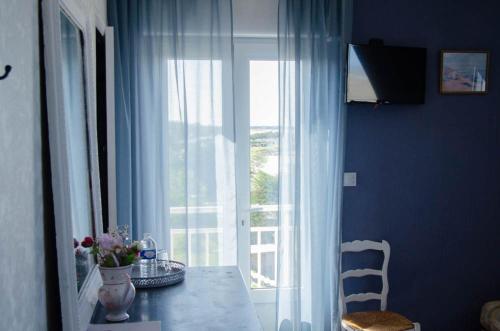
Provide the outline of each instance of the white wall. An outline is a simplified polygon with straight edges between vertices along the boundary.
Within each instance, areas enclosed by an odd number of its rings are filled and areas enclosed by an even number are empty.
[[[276,35],[277,31],[278,0],[233,0],[233,14],[234,32],[235,36],[271,36]]]
[[[39,68],[38,39],[38,0],[0,0],[0,75],[6,63],[12,65],[13,69],[7,79],[0,81],[0,262],[0,330],[19,331],[46,331],[46,311],[43,220],[40,127]]]
[[[106,11],[107,13],[106,9],[107,3],[106,5],[106,0],[93,0],[94,4],[94,11],[99,18],[103,23],[106,23],[107,22]]]

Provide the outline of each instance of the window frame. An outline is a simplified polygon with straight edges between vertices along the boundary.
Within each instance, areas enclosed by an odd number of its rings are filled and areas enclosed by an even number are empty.
[[[250,61],[278,61],[278,48],[277,39],[272,37],[234,37],[234,86],[238,87],[234,89],[235,107],[235,136],[236,144],[235,153],[237,203],[238,235],[238,265],[252,300],[255,304],[266,303],[274,303],[276,299],[276,288],[251,288],[250,269],[251,248],[250,243],[250,214],[251,210],[250,199],[250,84]]]

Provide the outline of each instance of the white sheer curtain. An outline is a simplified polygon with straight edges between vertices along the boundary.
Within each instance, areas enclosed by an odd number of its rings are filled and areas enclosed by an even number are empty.
[[[350,24],[349,17],[350,2],[343,0],[279,0],[278,42],[279,46],[280,123],[280,197],[278,255],[277,325],[279,331],[298,330],[338,330],[340,326],[339,320],[338,295],[340,253],[340,216],[343,170],[344,125],[345,119],[343,66],[344,48]]]
[[[167,248],[174,259],[193,265],[221,265],[236,264],[236,210],[234,164],[234,132],[232,74],[232,17],[230,0],[131,0],[127,1],[111,0],[108,4],[109,23],[115,27],[117,169],[118,224],[129,224],[134,239],[142,237],[143,232],[151,232],[161,248]]]

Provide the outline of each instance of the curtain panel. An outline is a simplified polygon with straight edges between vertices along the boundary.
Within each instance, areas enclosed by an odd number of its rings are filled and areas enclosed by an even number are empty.
[[[232,12],[230,0],[108,0],[108,20],[115,30],[115,67],[117,191],[118,224],[128,224],[133,239],[140,239],[147,231],[157,240],[159,248],[166,248],[174,259],[193,265],[221,265],[236,264],[236,209],[234,167],[234,127],[232,73]]]
[[[341,224],[340,216],[343,181],[344,137],[345,126],[344,75],[345,44],[350,33],[350,20],[351,2],[343,0],[279,0],[278,35],[280,122],[280,169],[278,257],[277,329],[281,331],[292,330],[340,330],[340,315],[338,301],[338,293],[340,266]]]

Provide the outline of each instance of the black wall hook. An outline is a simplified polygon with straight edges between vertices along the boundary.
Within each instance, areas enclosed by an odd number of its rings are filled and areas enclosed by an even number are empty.
[[[4,74],[0,76],[0,80],[2,80],[6,78],[7,78],[7,77],[9,74],[12,68],[10,65],[6,65],[5,68],[5,72]]]

